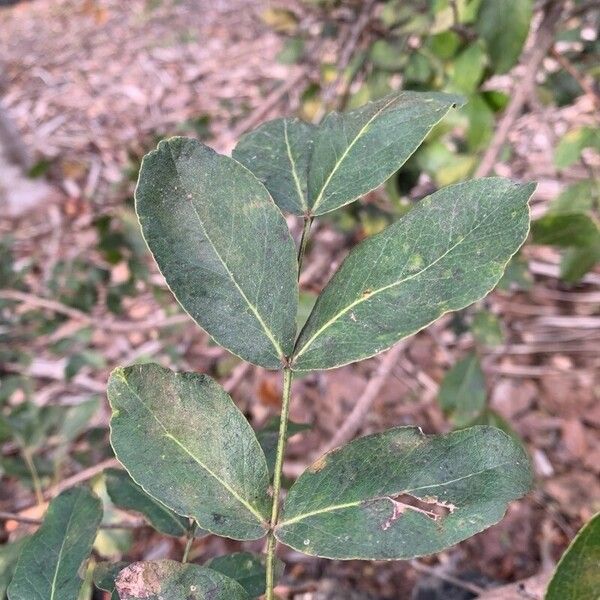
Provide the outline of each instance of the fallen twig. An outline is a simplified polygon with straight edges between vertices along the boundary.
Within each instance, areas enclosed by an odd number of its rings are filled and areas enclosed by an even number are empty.
[[[404,349],[404,343],[398,343],[384,355],[374,375],[369,381],[354,407],[332,439],[319,450],[318,454],[320,455],[347,442],[354,437],[361,426],[374,401],[386,382]]]
[[[15,290],[0,290],[0,299],[11,300],[27,304],[35,308],[47,309],[79,321],[95,328],[118,333],[122,333],[168,327],[189,322],[190,316],[183,314],[179,314],[168,317],[155,318],[142,321],[114,321],[106,319],[97,319],[77,309],[65,305],[59,302]]]
[[[0,520],[5,521],[13,521],[26,524],[39,525],[43,524],[43,519],[29,517],[15,513],[0,511]],[[148,527],[150,526],[143,522],[130,522],[104,523],[99,525],[101,529],[136,529]]]
[[[555,30],[563,11],[564,5],[561,1],[551,3],[536,32],[532,44],[531,51],[525,61],[523,74],[520,80],[515,86],[511,94],[511,99],[504,114],[497,127],[493,137],[475,173],[475,177],[485,177],[491,173],[515,120],[519,117],[524,106],[540,66],[553,44]]]
[[[424,573],[450,583],[455,586],[468,591],[479,596],[485,592],[485,589],[472,583],[464,581],[443,571],[438,568],[427,565],[416,560],[410,560],[410,566],[420,573]]]

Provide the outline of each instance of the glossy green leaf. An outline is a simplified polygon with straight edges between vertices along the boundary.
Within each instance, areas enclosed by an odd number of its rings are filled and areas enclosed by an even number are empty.
[[[5,600],[6,596],[6,592],[14,573],[20,553],[30,536],[26,536],[14,542],[3,544],[0,548],[0,600]]]
[[[262,595],[265,591],[265,583],[266,573],[264,556],[260,556],[247,552],[239,552],[215,558],[208,562],[205,566],[231,578],[238,582],[252,599]],[[280,560],[276,559],[276,579],[283,575],[284,565]]]
[[[314,138],[314,146],[309,165],[308,180],[308,204],[312,214],[321,215],[336,209],[355,200],[381,184],[409,158],[422,142],[433,126],[437,124],[451,108],[462,103],[462,99],[456,96],[432,93],[401,92],[395,93],[346,113],[330,113],[319,127]]]
[[[598,224],[592,217],[582,213],[548,213],[532,223],[532,237],[535,244],[551,245],[563,247],[575,246],[579,247],[592,245],[600,239],[600,230]]]
[[[504,73],[514,66],[518,61],[528,34],[533,11],[533,0],[482,0],[476,24],[476,28],[485,41],[494,72],[499,73]]]
[[[455,427],[463,427],[470,423],[482,413],[486,406],[487,395],[485,384],[485,378],[476,353],[471,353],[464,358],[458,361],[447,373],[441,383],[438,398],[441,408]]]
[[[62,493],[51,502],[43,523],[38,530],[28,541],[22,551],[11,583],[8,589],[8,599],[13,600],[76,600],[83,581],[80,574],[84,571],[83,567],[89,556],[102,516],[102,506],[100,500],[86,488],[72,488]]]
[[[438,552],[485,529],[501,519],[509,502],[522,496],[530,489],[532,477],[527,457],[521,447],[506,434],[494,428],[475,427],[444,435],[426,436],[418,428],[402,427],[358,439],[323,456],[299,477],[288,493],[281,520],[274,533],[281,542],[307,554],[335,559],[404,559]]]
[[[364,241],[351,252],[319,297],[309,318],[298,339],[291,368],[299,371],[332,368],[374,355],[388,348],[401,339],[423,328],[446,312],[463,308],[486,295],[499,280],[507,263],[524,241],[529,227],[528,200],[534,189],[534,184],[520,185],[502,178],[489,178],[467,182],[443,189],[423,200],[405,216],[382,232]]]
[[[545,596],[545,600],[598,600],[600,596],[600,513],[597,513],[589,522],[584,525],[561,558],[552,577]]]
[[[121,571],[116,580],[117,589],[121,600],[247,600],[248,596],[244,589],[235,581],[216,571],[194,564],[184,564],[169,560],[154,560],[134,563]]]
[[[177,537],[186,536],[189,528],[189,519],[178,515],[157,500],[145,493],[143,489],[134,482],[125,470],[118,469],[106,469],[105,474],[107,491],[112,501],[118,508],[140,512],[156,530],[166,535]]]
[[[265,535],[271,502],[268,492],[269,479],[265,457],[249,424],[226,392],[208,376],[190,373],[175,373],[153,363],[114,370],[109,380],[108,395],[113,412],[111,423],[111,441],[115,454],[134,480],[146,492],[179,514],[195,519],[202,528],[216,534],[237,539],[256,539]]]
[[[179,302],[195,321],[226,349],[250,362],[271,369],[280,368],[282,359],[289,355],[293,346],[298,289],[295,247],[284,218],[265,188],[247,169],[231,158],[220,155],[198,141],[184,138],[172,138],[160,143],[157,149],[144,158],[136,191],[136,208],[144,236],[165,279]]]
[[[303,215],[308,211],[307,188],[308,165],[312,149],[315,126],[294,118],[283,118],[268,122],[242,137],[232,154],[233,158],[248,168],[265,186],[278,206],[283,210],[298,215]]]
[[[100,562],[95,566],[93,574],[93,580],[94,584],[98,589],[109,592],[111,595],[111,600],[120,600],[116,587],[116,579],[121,570],[122,570],[128,565],[123,560],[115,563],[105,562]]]

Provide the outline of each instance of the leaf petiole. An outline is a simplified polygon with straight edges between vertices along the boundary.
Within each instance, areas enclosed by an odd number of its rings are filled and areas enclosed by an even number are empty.
[[[286,367],[283,371],[283,382],[282,405],[278,438],[273,484],[273,502],[266,551],[266,600],[273,600],[274,596],[273,593],[275,573],[275,557],[276,541],[273,531],[279,518],[281,484],[282,478],[282,470],[285,451],[291,394],[291,386],[293,374],[290,368]]]

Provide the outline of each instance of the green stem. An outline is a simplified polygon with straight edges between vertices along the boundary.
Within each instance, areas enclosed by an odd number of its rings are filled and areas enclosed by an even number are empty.
[[[198,526],[196,521],[193,521],[188,530],[187,538],[187,542],[184,551],[182,559],[182,563],[187,563],[193,542],[195,538],[196,531]]]
[[[290,368],[286,367],[283,371],[283,385],[282,404],[273,482],[273,502],[270,523],[270,530],[268,534],[266,553],[266,600],[274,600],[274,589],[275,560],[276,540],[274,536],[274,529],[279,519],[282,472],[287,436],[287,432],[291,394],[292,372]]]
[[[298,277],[300,276],[300,272],[302,267],[303,259],[306,249],[309,237],[309,233],[314,217],[305,215],[304,218],[304,222],[297,259],[298,263]]]
[[[28,448],[23,448],[22,453],[23,457],[31,476],[35,494],[36,498],[37,504],[40,505],[44,503],[43,491],[40,478],[35,465],[32,454]]]

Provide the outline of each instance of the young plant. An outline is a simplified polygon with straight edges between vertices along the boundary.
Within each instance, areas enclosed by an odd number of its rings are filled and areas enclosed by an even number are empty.
[[[207,375],[173,372],[152,363],[119,368],[111,374],[107,393],[112,407],[111,442],[116,455],[135,483],[118,495],[120,472],[109,472],[109,491],[119,504],[131,506],[137,496],[138,510],[157,523],[170,515],[169,531],[186,525],[178,516],[190,518],[188,550],[196,529],[242,541],[266,538],[264,563],[245,554],[219,559],[203,566],[167,561],[136,562],[118,573],[104,564],[96,579],[124,600],[143,598],[206,598],[248,599],[265,591],[267,600],[273,600],[275,581],[282,568],[274,553],[278,542],[310,555],[335,559],[405,559],[438,552],[500,521],[509,502],[522,496],[531,486],[531,471],[522,447],[497,428],[478,426],[442,435],[426,435],[417,427],[399,427],[358,439],[321,457],[296,480],[282,503],[282,474],[294,374],[338,367],[378,354],[452,310],[461,309],[485,296],[498,282],[507,263],[523,242],[529,229],[528,200],[534,187],[492,177],[444,188],[419,202],[405,217],[353,249],[319,297],[304,327],[297,333],[298,276],[313,219],[348,204],[383,183],[410,157],[433,127],[461,100],[449,95],[401,92],[347,113],[328,115],[319,127],[288,118],[273,121],[244,136],[229,159],[194,139],[174,138],[162,142],[143,160],[136,196],[136,208],[146,242],[174,295],[191,317],[222,347],[257,366],[282,371],[283,391],[273,475],[254,431],[223,388]],[[304,228],[297,252],[281,210],[303,217]],[[156,507],[138,497],[143,494],[169,511],[155,515]],[[257,572],[264,574],[264,585],[256,585]]]

